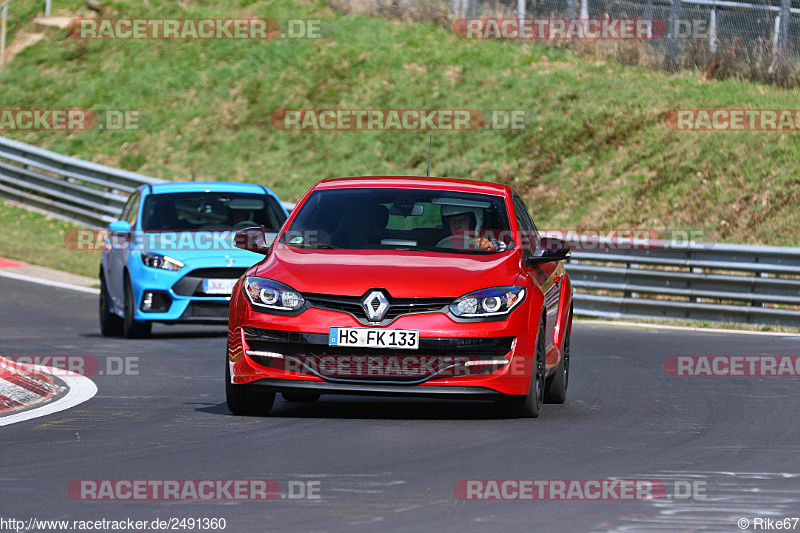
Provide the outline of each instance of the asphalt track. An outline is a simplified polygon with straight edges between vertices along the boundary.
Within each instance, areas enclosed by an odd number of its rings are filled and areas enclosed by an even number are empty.
[[[101,362],[108,357],[138,357],[138,375],[92,377],[100,390],[94,398],[72,409],[0,429],[0,518],[94,520],[225,517],[228,531],[535,531],[738,531],[737,518],[800,516],[800,450],[799,383],[797,378],[680,378],[667,376],[663,363],[669,355],[800,354],[800,338],[628,328],[575,324],[572,343],[572,376],[566,405],[546,405],[539,420],[499,418],[491,404],[330,396],[314,404],[288,404],[279,399],[270,418],[235,417],[226,410],[223,387],[224,328],[155,326],[152,340],[107,339],[99,336],[94,295],[0,278],[0,352],[4,355],[91,355]],[[453,494],[453,484],[461,479],[598,479],[635,477],[705,481],[706,500],[461,502]],[[236,479],[273,478],[283,488],[289,480],[319,480],[320,500],[237,502],[73,501],[65,491],[69,481],[79,479]]]

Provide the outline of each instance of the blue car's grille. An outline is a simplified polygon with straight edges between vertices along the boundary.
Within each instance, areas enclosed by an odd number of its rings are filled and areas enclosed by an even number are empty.
[[[220,295],[206,295],[203,291],[203,279],[237,279],[241,277],[247,269],[245,268],[235,268],[208,268],[196,269],[190,272],[173,285],[172,289],[177,295],[203,297]]]

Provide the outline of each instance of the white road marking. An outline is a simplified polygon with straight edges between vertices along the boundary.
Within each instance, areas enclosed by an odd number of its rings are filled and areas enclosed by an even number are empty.
[[[61,282],[44,279],[10,272],[6,270],[0,269],[0,277],[2,277],[39,284],[53,287],[73,290],[81,292],[99,295],[99,289],[87,287]]]
[[[589,320],[574,318],[572,322],[589,325],[600,325],[626,327],[648,328],[672,330],[678,330],[708,333],[740,334],[770,336],[778,336],[790,338],[796,337],[796,334],[784,332],[772,332],[752,331],[735,329],[713,328],[704,327],[682,326],[650,323],[626,321]]]

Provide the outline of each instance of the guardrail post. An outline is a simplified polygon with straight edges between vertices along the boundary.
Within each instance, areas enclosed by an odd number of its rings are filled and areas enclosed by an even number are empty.
[[[0,67],[4,66],[5,60],[6,36],[7,30],[7,24],[8,2],[1,3],[2,7],[0,15]]]
[[[44,16],[47,17],[49,17],[51,12],[51,0],[46,0],[45,3],[45,12]]]
[[[770,67],[770,72],[774,75],[780,76],[785,74],[787,69],[787,64],[786,57],[789,25],[791,20],[791,0],[781,0],[781,8],[780,13],[775,19],[775,25],[773,45],[772,63]]]
[[[709,49],[712,54],[715,54],[717,49],[717,38],[716,17],[716,7],[713,7],[710,12],[709,29]]]
[[[670,7],[666,26],[667,36],[667,48],[665,60],[665,69],[670,70],[675,70],[677,66],[678,44],[677,40],[676,29],[682,17],[682,0],[670,0]]]
[[[643,18],[651,20],[654,18],[653,0],[646,0],[644,4]]]

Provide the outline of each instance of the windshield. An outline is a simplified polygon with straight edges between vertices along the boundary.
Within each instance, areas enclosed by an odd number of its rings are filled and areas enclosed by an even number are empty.
[[[146,231],[186,231],[197,230],[216,231],[237,230],[249,227],[261,227],[268,231],[276,232],[285,220],[284,212],[275,200],[267,195],[234,193],[188,192],[150,195],[146,199],[142,216],[142,229]]]
[[[280,241],[290,246],[301,248],[422,250],[446,253],[495,253],[507,250],[514,247],[503,197],[497,196],[434,190],[378,189],[349,188],[314,191],[302,205],[287,231],[281,236]]]

